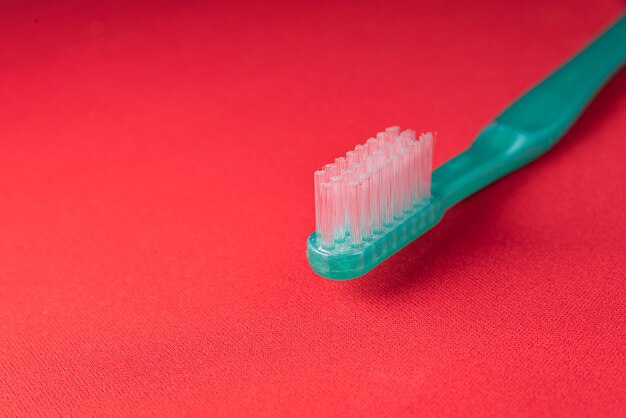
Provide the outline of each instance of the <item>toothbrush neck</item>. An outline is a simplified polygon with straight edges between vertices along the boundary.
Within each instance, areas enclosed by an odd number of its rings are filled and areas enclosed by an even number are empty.
[[[488,185],[531,161],[547,151],[554,143],[530,136],[498,123],[493,123],[483,130],[469,148],[434,171],[432,181],[432,197],[441,204],[443,211]]]

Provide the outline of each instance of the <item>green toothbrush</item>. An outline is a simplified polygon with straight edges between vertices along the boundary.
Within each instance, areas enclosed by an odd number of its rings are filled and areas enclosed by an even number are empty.
[[[307,240],[307,256],[312,269],[321,276],[336,280],[350,279],[362,276],[437,224],[447,209],[484,187],[544,154],[563,136],[606,82],[623,66],[626,59],[626,14],[599,37],[552,74],[517,100],[482,131],[468,149],[438,168],[431,174],[433,134],[423,134],[418,139],[413,131],[401,131],[396,126],[386,130],[315,173],[316,230]]]

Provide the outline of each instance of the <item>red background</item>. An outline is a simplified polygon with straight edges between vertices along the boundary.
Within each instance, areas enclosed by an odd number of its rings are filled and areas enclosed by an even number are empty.
[[[298,415],[542,415],[616,416],[625,414],[626,232],[626,73],[621,71],[564,140],[545,157],[463,202],[447,214],[442,223],[368,276],[351,282],[333,282],[313,275],[305,258],[305,239],[313,228],[312,172],[389,124],[439,132],[435,161],[437,166],[467,146],[475,134],[512,100],[582,46],[621,13],[624,3],[616,0],[588,1],[510,2],[481,0],[408,3],[378,2],[269,3],[263,2],[105,2],[99,6],[65,2],[3,2],[0,27],[0,415]]]

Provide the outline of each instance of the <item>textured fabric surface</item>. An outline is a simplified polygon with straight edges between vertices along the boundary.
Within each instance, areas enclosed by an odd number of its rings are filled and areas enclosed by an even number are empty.
[[[440,225],[366,277],[348,282],[332,282],[313,275],[305,258],[305,239],[313,228],[312,171],[389,124],[439,132],[434,164],[439,165],[467,146],[475,134],[506,105],[588,41],[621,13],[622,1],[476,2],[135,2],[8,2],[1,4],[0,24],[0,416],[48,415],[375,416],[439,415],[464,416],[625,416],[626,232],[626,72],[615,77],[569,134],[551,153],[451,209]]]

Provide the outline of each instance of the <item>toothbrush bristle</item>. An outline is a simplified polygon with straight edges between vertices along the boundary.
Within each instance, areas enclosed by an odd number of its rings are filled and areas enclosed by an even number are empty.
[[[328,250],[338,250],[359,247],[381,235],[387,230],[424,205],[430,199],[430,189],[434,135],[430,133],[421,134],[417,139],[414,130],[402,130],[394,125],[346,153],[345,157],[339,157],[314,173],[316,234],[318,247]]]

